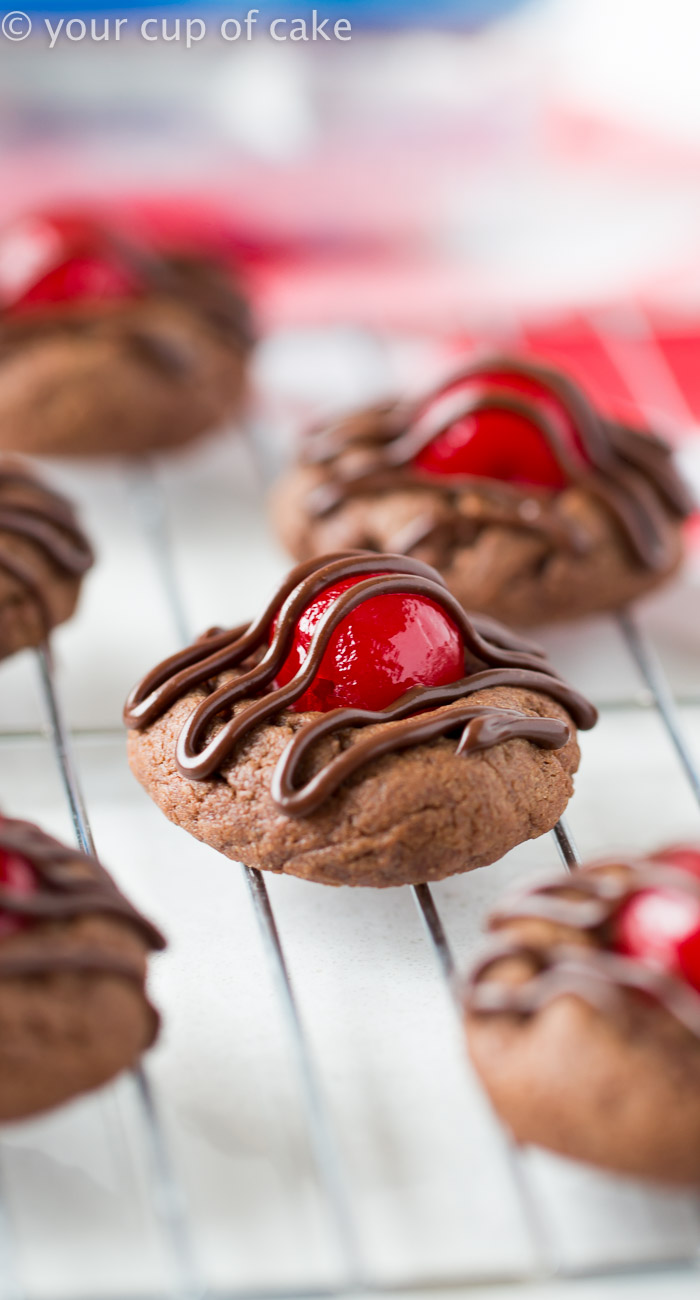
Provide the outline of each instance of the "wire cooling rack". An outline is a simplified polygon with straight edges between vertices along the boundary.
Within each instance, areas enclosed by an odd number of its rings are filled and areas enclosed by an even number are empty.
[[[0,1296],[51,1297],[290,1300],[294,1297],[505,1289],[530,1294],[593,1283],[666,1296],[696,1289],[700,1210],[694,1195],[648,1189],[517,1148],[499,1127],[466,1064],[457,1015],[459,972],[469,963],[482,917],[512,877],[547,868],[555,855],[572,871],[580,860],[569,822],[483,873],[403,891],[334,891],[233,866],[171,827],[130,781],[116,719],[118,705],[136,673],[208,622],[245,617],[283,566],[259,520],[257,477],[244,448],[226,441],[164,465],[63,469],[66,486],[84,500],[104,552],[85,615],[58,637],[60,670],[49,646],[4,668],[1,790],[6,809],[66,833],[68,817],[79,845],[102,856],[128,891],[173,936],[173,953],[155,962],[156,997],[166,1013],[164,1043],[131,1078],[44,1119],[7,1129],[0,1145]],[[582,642],[591,684],[604,705],[600,729],[583,739],[584,760],[570,816],[587,852],[697,835],[700,779],[691,741],[700,737],[700,698],[684,678],[681,710],[649,634],[631,612],[580,628],[570,657],[579,668]],[[697,591],[680,587],[674,605],[700,638]],[[599,647],[615,644],[612,672]],[[31,692],[38,682],[43,722]],[[568,646],[554,635],[553,652]]]

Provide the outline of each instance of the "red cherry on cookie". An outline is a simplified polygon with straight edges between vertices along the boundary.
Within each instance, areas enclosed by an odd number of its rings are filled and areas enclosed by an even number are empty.
[[[459,680],[464,676],[464,648],[461,633],[437,602],[423,596],[399,593],[390,593],[368,598],[344,617],[332,635],[312,684],[292,707],[296,711],[329,711],[336,708],[353,707],[372,711],[384,709],[415,685],[442,685]],[[342,579],[316,596],[299,619],[291,651],[278,674],[276,685],[283,686],[292,679],[306,659],[312,638],[321,617],[345,591],[373,575],[365,574]]]
[[[618,951],[656,968],[681,977],[700,993],[700,899],[679,889],[669,887],[644,889],[633,895],[623,904],[615,922],[615,946]]]
[[[35,871],[31,864],[26,858],[0,848],[0,888],[21,897],[31,896],[37,889],[37,879]],[[24,928],[29,923],[27,918],[5,910],[0,907],[0,938],[6,937]]]
[[[426,420],[441,431],[413,459],[416,467],[432,474],[483,477],[516,484],[538,486],[559,492],[567,486],[568,479],[543,433],[526,413],[502,409],[487,409],[459,416],[459,409],[468,401],[490,400],[500,394],[505,399],[523,399],[551,424],[571,455],[582,461],[583,451],[574,424],[563,402],[537,377],[506,369],[485,369],[449,384],[434,397],[419,414],[419,422]]]
[[[0,306],[13,312],[88,301],[97,302],[119,300],[135,296],[141,289],[139,277],[100,225],[87,218],[48,215],[30,217],[15,223],[0,233]]]

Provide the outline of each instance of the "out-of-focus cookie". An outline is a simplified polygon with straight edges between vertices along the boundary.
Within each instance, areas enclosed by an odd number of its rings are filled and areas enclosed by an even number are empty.
[[[498,357],[469,366],[422,399],[371,407],[307,435],[297,465],[283,477],[272,495],[271,517],[282,541],[301,560],[335,549],[357,547],[414,555],[437,568],[462,606],[520,626],[572,618],[624,605],[672,576],[683,554],[681,523],[695,505],[674,466],[668,445],[654,433],[624,426],[601,417],[578,386],[561,373],[524,360]]]
[[[161,253],[87,216],[38,215],[27,217],[0,233],[0,449],[36,454],[91,456],[140,453],[178,446],[224,423],[239,409],[244,393],[246,363],[252,340],[248,307],[229,270],[206,255]]]
[[[491,945],[471,976],[466,992],[466,1024],[471,1058],[496,1108],[516,1138],[613,1171],[673,1183],[700,1182],[700,851],[675,847],[643,859],[605,861],[523,891],[499,908],[490,919]]]
[[[71,503],[50,488],[19,459],[0,456],[0,659],[21,649],[40,644],[55,626],[69,618],[75,610],[83,577],[94,561],[91,546],[80,526]]]
[[[54,840],[29,822],[0,818],[0,1121],[16,1120],[47,1109],[102,1084],[135,1063],[156,1037],[159,1019],[145,992],[146,962],[149,952],[165,947],[158,930],[131,905],[97,861]]]

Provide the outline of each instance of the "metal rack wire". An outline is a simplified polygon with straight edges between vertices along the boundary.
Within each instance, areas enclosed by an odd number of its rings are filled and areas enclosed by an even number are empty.
[[[184,1194],[175,1174],[153,1090],[145,1066],[140,1063],[132,1072],[143,1115],[148,1142],[154,1209],[170,1255],[173,1277],[172,1300],[197,1300],[203,1293],[190,1230]],[[95,855],[96,849],[59,696],[50,645],[42,645],[37,652],[37,660],[49,731],[53,742],[56,758],[78,845],[86,854]]]
[[[322,1297],[368,1293],[391,1294],[395,1288],[369,1276],[341,1156],[287,963],[283,941],[264,877],[259,871],[242,867],[278,998],[302,1091],[308,1136],[344,1266],[344,1279],[340,1286],[230,1292],[225,1299],[293,1300],[297,1296]],[[172,1279],[166,1294],[172,1300],[196,1300],[208,1293],[197,1258],[184,1192],[179,1182],[155,1096],[146,1069],[139,1066],[133,1076],[147,1134],[151,1192],[162,1239],[167,1249]],[[510,1173],[535,1263],[533,1268],[512,1273],[471,1274],[449,1280],[450,1288],[496,1285],[518,1285],[559,1277],[606,1277],[639,1270],[637,1260],[612,1268],[598,1266],[566,1270],[558,1258],[552,1231],[519,1149],[504,1135]],[[154,470],[147,465],[129,468],[130,489],[136,502],[143,529],[160,576],[175,630],[183,641],[190,635],[170,544],[165,503]],[[56,673],[48,645],[38,650],[37,661],[49,732],[78,843],[87,853],[95,850],[68,727],[65,723]],[[653,649],[629,612],[621,613],[617,622],[630,656],[645,681],[694,794],[700,804],[700,776],[677,715],[670,686]],[[411,887],[416,908],[450,998],[459,1007],[459,970],[433,893],[427,884]],[[25,1298],[13,1257],[11,1228],[0,1191],[0,1263],[5,1297],[16,1300]],[[551,832],[565,868],[575,870],[581,859],[564,820]],[[695,1266],[694,1255],[659,1262],[659,1266]]]

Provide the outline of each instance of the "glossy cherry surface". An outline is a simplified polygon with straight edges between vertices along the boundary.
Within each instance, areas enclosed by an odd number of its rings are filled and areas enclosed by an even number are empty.
[[[33,867],[26,858],[0,848],[0,887],[21,897],[31,896],[37,889],[37,878]],[[8,936],[22,929],[29,923],[28,919],[5,910],[0,905],[0,938]]]
[[[574,459],[584,461],[584,453],[574,424],[564,403],[538,378],[505,369],[483,369],[459,380],[440,391],[421,411],[419,418],[443,427],[413,460],[416,467],[431,474],[475,476],[560,491],[567,486],[568,478],[542,431],[527,413],[509,409],[485,409],[451,419],[461,399],[475,401],[497,399],[497,395],[514,401],[523,400],[547,420]]]
[[[297,711],[328,711],[341,707],[353,707],[371,710],[382,710],[415,685],[441,685],[456,681],[464,676],[464,645],[458,629],[438,604],[425,597],[411,594],[392,593],[368,598],[342,619],[332,636],[312,684],[292,707]],[[277,685],[284,685],[295,675],[305,660],[315,630],[321,617],[345,591],[372,575],[345,578],[319,594],[305,610],[298,623],[292,649],[277,678]]]
[[[16,222],[0,233],[0,306],[14,314],[35,308],[49,309],[81,302],[106,302],[133,297],[143,289],[137,271],[103,226],[88,218],[47,214],[31,216]]]
[[[616,919],[614,941],[618,951],[682,978],[700,993],[700,898],[671,885],[667,887],[644,889],[633,895],[625,902]],[[700,875],[700,853],[695,849],[678,846],[657,855],[653,860],[689,871],[694,876]]]

